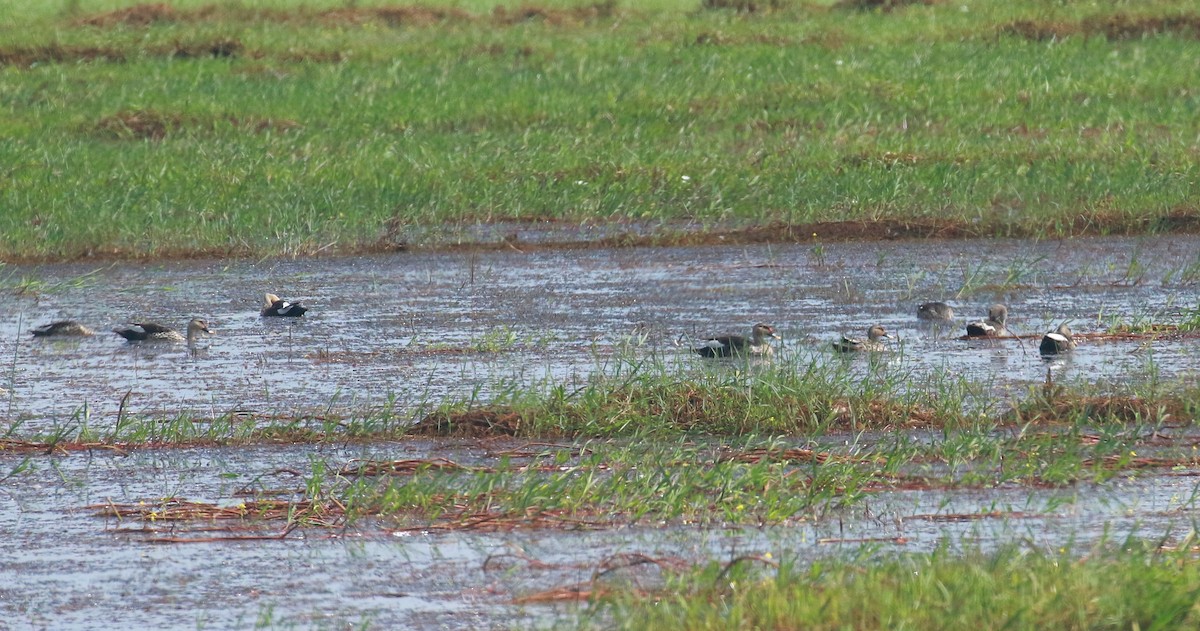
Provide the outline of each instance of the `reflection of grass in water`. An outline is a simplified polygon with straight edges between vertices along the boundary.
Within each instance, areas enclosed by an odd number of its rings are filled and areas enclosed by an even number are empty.
[[[1157,628],[1188,628],[1196,626],[1195,590],[1200,581],[1200,567],[1192,558],[1193,537],[1187,537],[1172,551],[1153,541],[1102,542],[1087,550],[1048,550],[1012,544],[993,552],[943,547],[932,553],[881,554],[870,546],[847,558],[814,561],[785,554],[776,559],[748,558],[732,563],[711,563],[705,567],[679,573],[665,587],[648,595],[619,585],[608,585],[595,616],[607,627],[622,629],[908,629]]]

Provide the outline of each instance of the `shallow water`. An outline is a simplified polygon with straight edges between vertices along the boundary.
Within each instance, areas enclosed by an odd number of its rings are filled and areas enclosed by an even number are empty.
[[[1047,365],[1036,354],[1035,342],[959,341],[964,321],[982,316],[991,301],[1008,303],[1014,330],[1038,334],[1067,319],[1077,332],[1103,331],[1112,317],[1170,323],[1200,303],[1200,238],[1184,237],[1080,239],[1065,242],[981,241],[856,243],[820,245],[466,253],[418,253],[292,261],[183,262],[95,267],[82,264],[2,268],[12,290],[0,305],[1,413],[22,423],[19,434],[68,423],[85,409],[91,426],[115,424],[120,403],[128,392],[127,412],[172,415],[184,411],[207,415],[239,410],[282,413],[382,405],[391,398],[401,409],[474,394],[485,399],[506,383],[582,381],[632,340],[640,344],[633,352],[691,366],[700,361],[685,350],[695,336],[741,329],[759,320],[775,323],[783,336],[782,361],[837,361],[827,346],[842,333],[862,334],[869,323],[881,323],[894,333],[892,367],[917,374],[945,372],[1000,388],[1042,381]],[[1085,343],[1073,356],[1050,364],[1061,379],[1130,381],[1150,377],[1194,379],[1193,340],[1166,339],[1153,342]],[[182,345],[129,344],[107,330],[126,322],[147,319],[182,328],[190,316],[207,317],[217,334],[194,356]],[[28,328],[60,318],[78,319],[103,332],[93,338],[59,341],[30,339]],[[259,318],[258,311],[265,290],[305,302],[312,310],[300,320]],[[949,329],[924,328],[914,317],[916,304],[937,298],[955,305],[959,317]]]
[[[1070,359],[1048,364],[1015,342],[966,342],[955,339],[965,319],[982,316],[989,302],[1005,301],[1020,332],[1041,332],[1068,318],[1077,332],[1099,331],[1113,315],[1172,323],[1200,303],[1200,238],[1171,237],[1032,243],[1014,241],[873,243],[794,246],[417,254],[270,262],[185,262],[148,265],[4,267],[0,311],[0,412],[16,435],[86,421],[94,427],[112,426],[127,392],[130,412],[219,414],[231,410],[290,412],[383,405],[391,397],[404,409],[444,397],[487,396],[508,381],[584,380],[635,338],[634,353],[688,366],[705,365],[679,345],[699,334],[773,321],[784,335],[782,361],[841,362],[826,349],[835,337],[879,321],[898,336],[888,367],[918,375],[951,372],[1000,390],[1042,381],[1048,366],[1066,380],[1196,379],[1195,339],[1084,344]],[[150,501],[167,496],[235,502],[242,487],[298,492],[314,458],[335,468],[355,458],[481,457],[477,448],[419,441],[356,446],[303,446],[78,453],[62,456],[0,454],[0,474],[30,466],[0,481],[0,627],[19,629],[90,629],[101,619],[146,628],[346,628],[366,621],[374,628],[513,628],[564,620],[572,607],[513,606],[512,599],[552,587],[587,581],[604,560],[619,552],[672,556],[699,563],[761,552],[810,558],[857,551],[866,539],[884,551],[927,551],[944,542],[987,548],[1015,540],[1050,549],[1128,536],[1174,539],[1195,528],[1199,482],[1186,471],[1127,477],[1057,489],[1000,488],[886,492],[823,518],[764,528],[647,526],[590,532],[426,533],[396,535],[368,526],[347,531],[304,530],[278,541],[154,544],[132,523],[95,517],[90,504]],[[181,345],[130,345],[110,333],[68,341],[30,340],[28,328],[59,318],[77,318],[103,331],[132,319],[151,318],[180,327],[193,315],[207,317],[219,334],[196,356]],[[264,290],[303,300],[313,311],[300,321],[260,319],[257,312]],[[952,332],[920,327],[914,316],[917,303],[937,298],[952,302],[960,316]],[[945,519],[946,514],[992,513],[1001,517]]]
[[[413,441],[348,449],[314,446],[141,451],[125,456],[101,452],[34,458],[32,469],[5,483],[0,499],[0,546],[0,612],[8,629],[89,629],[116,616],[132,628],[348,628],[367,621],[374,628],[523,628],[575,616],[572,606],[514,605],[513,600],[546,589],[587,582],[606,560],[622,552],[674,558],[698,564],[752,553],[806,559],[858,552],[865,541],[881,553],[929,551],[944,544],[987,550],[1014,540],[1048,550],[1134,536],[1178,541],[1195,527],[1199,481],[1187,475],[1140,476],[1049,490],[1008,487],[930,492],[900,491],[875,494],[854,508],[774,527],[648,526],[573,532],[539,530],[492,534],[467,532],[394,534],[368,525],[348,530],[300,529],[284,540],[150,544],[139,523],[95,517],[91,504],[144,502],[167,496],[209,501],[235,501],[241,487],[300,491],[304,482],[290,473],[316,458],[337,466],[355,458],[395,459],[440,456],[467,463],[480,456],[477,448]],[[653,586],[657,574],[644,567],[610,577]],[[0,468],[11,469],[21,458],[0,455]],[[998,512],[997,517],[954,517]]]

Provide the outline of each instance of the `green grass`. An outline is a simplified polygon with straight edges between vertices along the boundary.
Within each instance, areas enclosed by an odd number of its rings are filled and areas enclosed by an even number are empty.
[[[658,523],[758,525],[814,519],[890,491],[1064,487],[1196,467],[1196,455],[1187,439],[1166,445],[1156,439],[1163,430],[1197,418],[1200,400],[1196,390],[1155,383],[1118,394],[1076,384],[1035,389],[1014,405],[967,390],[959,379],[915,381],[876,365],[874,378],[863,380],[839,364],[827,371],[787,365],[744,372],[729,370],[680,373],[655,367],[619,368],[572,393],[552,384],[539,388],[515,388],[494,403],[451,402],[431,412],[417,411],[424,427],[485,417],[493,428],[466,434],[487,438],[485,453],[395,462],[387,456],[359,457],[351,467],[316,459],[305,482],[305,511],[347,519],[385,519],[396,527],[454,529],[481,517],[509,527],[581,526],[600,528]],[[127,418],[108,430],[90,429],[85,411],[51,435],[24,442],[0,442],[0,450],[29,454],[90,450],[285,443],[381,443],[432,440],[412,435],[409,417],[388,409],[355,417],[249,418],[234,414],[213,419]],[[13,476],[41,463],[33,454],[10,471]],[[917,437],[896,429],[923,428]]]
[[[1132,541],[1118,547],[1105,544],[1084,552],[1046,551],[1010,546],[993,553],[943,550],[932,553],[873,558],[867,553],[856,559],[807,562],[785,556],[777,569],[762,571],[763,564],[751,561],[730,566],[718,564],[682,575],[657,597],[626,593],[606,597],[601,613],[613,617],[594,626],[621,629],[924,629],[938,628],[981,629],[1148,629],[1191,628],[1200,622],[1195,596],[1200,589],[1200,573],[1190,551],[1161,552],[1147,542]]]
[[[1013,488],[1046,489],[1194,468],[1197,459],[1188,447],[1151,447],[1140,437],[1155,425],[1131,423],[1116,429],[1084,431],[1081,425],[1059,432],[998,433],[992,428],[958,432],[939,440],[913,441],[899,436],[885,440],[854,440],[848,445],[805,446],[805,442],[753,435],[725,438],[631,436],[627,439],[581,440],[562,444],[504,443],[483,455],[436,450],[452,457],[412,458],[361,457],[345,464],[312,458],[300,501],[294,501],[295,511],[277,511],[278,502],[270,503],[273,513],[258,520],[288,519],[309,526],[382,523],[391,528],[451,530],[468,528],[481,518],[500,528],[608,528],[633,525],[730,526],[775,525],[817,520],[893,491],[945,493],[974,489]],[[42,465],[38,459],[27,458],[8,474],[14,476]],[[1006,510],[991,505],[974,517],[1001,519]],[[163,519],[158,500],[146,504],[159,512],[144,518]],[[1031,500],[1023,510],[1034,513],[1043,502]],[[263,497],[273,500],[280,491],[270,489]]]
[[[854,219],[920,221],[957,226],[959,233],[992,235],[1151,231],[1189,227],[1196,211],[1197,61],[1189,30],[1111,41],[1100,34],[1036,42],[1000,31],[1018,19],[1074,27],[1111,14],[1193,15],[1187,2],[1154,2],[1133,7],[990,2],[944,3],[879,13],[796,3],[764,16],[676,2],[637,8],[548,3],[544,13],[520,20],[480,3],[453,3],[463,15],[399,23],[322,17],[312,3],[302,16],[229,8],[145,25],[87,26],[77,21],[116,4],[84,1],[62,5],[0,3],[20,20],[0,30],[0,91],[0,257],[12,259],[98,255],[287,254],[368,249],[466,238],[460,230],[486,222],[539,219],[579,222],[638,222],[664,233],[686,223],[707,230]],[[179,2],[175,10],[184,15],[199,3]]]
[[[992,384],[941,371],[918,375],[883,357],[829,362],[815,356],[789,355],[768,363],[736,360],[710,364],[670,364],[654,356],[619,355],[605,357],[586,383],[502,379],[488,385],[488,399],[479,398],[478,392],[440,401],[422,401],[410,409],[397,409],[394,402],[348,410],[332,399],[326,409],[282,410],[253,414],[237,412],[202,415],[185,413],[175,416],[118,414],[116,421],[92,418],[90,408],[80,408],[49,432],[29,434],[18,421],[9,424],[3,438],[49,445],[103,444],[129,446],[232,445],[279,441],[327,442],[393,439],[405,436],[513,437],[523,439],[677,439],[681,437],[721,438],[760,435],[804,438],[867,432],[880,435],[900,434],[913,429],[950,435],[957,432],[993,431],[998,427],[1092,427],[1175,424],[1200,417],[1200,390],[1188,382],[1159,380],[1152,362],[1145,367],[1145,378],[1127,385],[1091,384],[1082,381],[993,389]],[[513,343],[508,332],[496,338],[485,337],[459,352],[504,352]]]

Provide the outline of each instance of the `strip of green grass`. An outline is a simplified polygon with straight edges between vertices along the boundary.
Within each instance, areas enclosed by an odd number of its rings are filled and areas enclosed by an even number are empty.
[[[354,523],[362,519],[403,529],[469,529],[482,520],[497,528],[581,527],[599,529],[630,525],[762,525],[814,520],[890,491],[944,492],[957,489],[1042,488],[1087,483],[1196,466],[1196,458],[1188,449],[1155,447],[1155,457],[1137,456],[1151,427],[1131,424],[1118,431],[1082,434],[1079,428],[1057,433],[1000,434],[989,431],[960,432],[938,440],[916,442],[900,437],[822,449],[798,447],[790,441],[749,436],[723,440],[686,437],[577,442],[559,445],[510,443],[490,443],[497,453],[467,456],[465,462],[444,458],[391,460],[360,458],[346,464],[312,461],[296,513],[274,511],[280,502],[271,499],[272,514],[260,520],[288,519],[315,525]],[[162,520],[168,498],[134,509],[130,516]],[[8,475],[41,466],[40,461],[29,457]],[[978,518],[1003,518],[1003,513],[988,507]]]
[[[998,427],[1120,427],[1131,424],[1154,426],[1186,424],[1200,416],[1200,394],[1193,385],[1155,380],[1121,387],[1081,383],[1043,385],[997,393],[988,384],[941,372],[915,377],[884,356],[839,362],[782,358],[774,363],[732,362],[707,365],[670,366],[645,357],[610,357],[587,385],[570,386],[554,381],[534,385],[504,381],[491,385],[492,396],[485,402],[472,397],[424,404],[413,410],[397,410],[392,402],[376,408],[339,413],[333,401],[328,410],[254,415],[235,411],[206,418],[186,413],[171,417],[120,415],[115,421],[94,418],[83,408],[48,434],[24,434],[20,423],[10,424],[3,438],[49,445],[102,444],[130,446],[227,445],[282,441],[313,442],[385,439],[407,436],[446,437],[513,437],[523,439],[730,437],[756,435],[815,437],[832,433],[881,432],[918,429],[933,432],[990,431]]]
[[[623,629],[951,629],[1149,629],[1190,628],[1200,622],[1195,596],[1200,589],[1200,570],[1189,551],[1162,553],[1145,543],[1131,542],[1117,550],[1100,547],[1080,558],[1075,554],[1010,547],[994,553],[943,551],[890,558],[802,563],[786,558],[777,571],[766,574],[753,562],[727,568],[717,564],[682,577],[663,594],[652,596],[630,594],[608,597],[600,611],[606,618],[596,626]]]
[[[1040,389],[1004,415],[978,415],[940,384],[917,384],[884,374],[860,381],[838,367],[830,374],[790,367],[744,372],[728,370],[691,375],[647,371],[615,375],[570,394],[553,387],[545,391],[514,390],[500,407],[451,406],[425,416],[422,429],[469,423],[472,431],[459,434],[494,438],[517,434],[497,446],[495,455],[471,456],[464,462],[360,460],[350,467],[316,461],[306,482],[305,505],[325,516],[332,511],[349,519],[382,518],[404,528],[456,528],[480,518],[515,528],[567,523],[597,527],[648,523],[759,524],[811,519],[885,491],[1012,487],[1055,487],[1196,466],[1196,457],[1185,437],[1179,446],[1155,442],[1165,426],[1190,425],[1200,401],[1194,390],[1169,391],[1159,383],[1134,396],[1104,396],[1055,388]],[[108,434],[70,427],[35,448],[39,451],[285,442],[399,441],[411,436],[407,419],[381,412],[358,419],[253,419],[231,416],[208,424],[182,418],[161,424],[152,419],[129,419]],[[955,403],[956,409],[921,413],[925,431],[916,435],[886,431],[911,425],[911,409],[925,409],[925,400]],[[17,468],[40,465],[32,455]],[[27,453],[29,445],[4,445]]]
[[[1194,225],[1199,96],[1192,86],[1200,68],[1187,30],[1111,42],[1103,34],[1037,42],[1003,30],[1018,19],[1077,25],[1118,13],[1118,9],[1014,3],[942,3],[885,13],[800,5],[768,15],[620,7],[512,20],[468,7],[466,17],[428,21],[334,20],[311,8],[303,20],[233,8],[142,25],[87,26],[77,21],[111,5],[81,2],[71,16],[41,12],[0,31],[0,52],[13,57],[0,70],[0,208],[0,257],[59,258],[87,255],[160,256],[203,253],[268,254],[363,249],[430,240],[435,228],[505,220],[630,221],[665,227],[688,221],[708,229],[855,219],[942,221],[966,233],[992,235],[1168,230]],[[1137,7],[1137,16],[1189,16],[1186,3],[1160,2]],[[55,54],[28,64],[21,56],[49,49]]]

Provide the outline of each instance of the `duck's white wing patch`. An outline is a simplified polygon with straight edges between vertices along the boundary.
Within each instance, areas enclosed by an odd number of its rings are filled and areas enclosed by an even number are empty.
[[[710,339],[702,341],[698,348],[708,348],[714,350],[724,349],[726,345],[720,341],[716,339]]]
[[[127,331],[128,330],[141,334],[147,333],[146,329],[142,325],[132,324],[127,327]]]
[[[1046,333],[1045,337],[1061,344],[1068,344],[1069,340],[1064,336],[1060,334],[1056,333]]]

